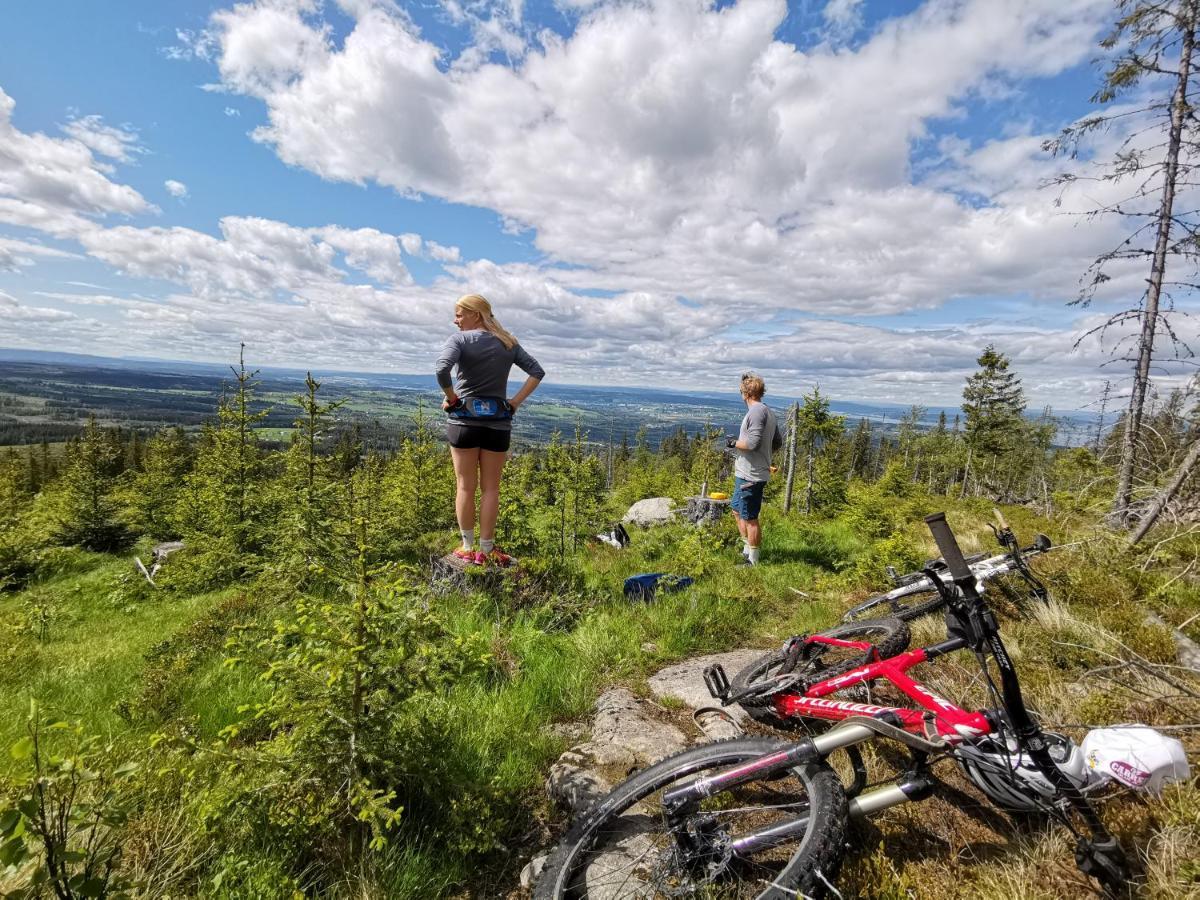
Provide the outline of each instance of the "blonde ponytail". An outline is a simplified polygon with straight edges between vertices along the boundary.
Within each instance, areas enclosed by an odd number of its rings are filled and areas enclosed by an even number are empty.
[[[510,350],[518,343],[516,337],[502,327],[495,317],[490,304],[481,294],[469,294],[460,297],[456,303],[457,307],[476,313],[480,316],[483,329],[494,335]]]

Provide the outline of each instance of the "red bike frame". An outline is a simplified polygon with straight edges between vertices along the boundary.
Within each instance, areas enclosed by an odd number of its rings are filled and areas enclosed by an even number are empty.
[[[819,643],[873,653],[877,659],[847,673],[813,684],[802,694],[784,692],[775,696],[773,701],[776,713],[783,717],[807,717],[838,721],[854,716],[889,718],[905,730],[929,738],[938,735],[950,744],[993,732],[993,725],[983,713],[966,711],[933,692],[904,673],[931,658],[930,648],[919,648],[885,659],[878,659],[876,649],[868,642],[847,641],[813,634],[805,644]],[[874,680],[887,680],[923,708],[919,710],[827,699],[828,695],[851,686]],[[931,655],[941,655],[951,649],[944,645]]]

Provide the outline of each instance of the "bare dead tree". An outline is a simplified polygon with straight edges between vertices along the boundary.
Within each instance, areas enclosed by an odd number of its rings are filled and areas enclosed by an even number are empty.
[[[1177,355],[1191,356],[1191,351],[1174,330],[1169,314],[1175,312],[1173,291],[1191,292],[1200,280],[1194,273],[1200,241],[1200,223],[1188,192],[1197,186],[1193,179],[1200,146],[1200,130],[1190,98],[1198,69],[1194,58],[1199,0],[1117,0],[1118,21],[1100,46],[1113,54],[1101,87],[1091,100],[1103,105],[1128,96],[1138,87],[1149,100],[1136,110],[1122,109],[1081,119],[1043,147],[1054,154],[1076,157],[1084,138],[1119,124],[1134,126],[1113,157],[1096,175],[1061,174],[1049,183],[1064,187],[1081,180],[1130,184],[1130,194],[1087,212],[1088,218],[1115,214],[1132,221],[1133,230],[1119,245],[1098,257],[1088,268],[1077,304],[1088,307],[1101,285],[1112,279],[1106,270],[1112,263],[1150,261],[1150,272],[1137,308],[1121,310],[1079,339],[1119,326],[1135,323],[1138,333],[1134,347],[1119,340],[1112,357],[1134,365],[1112,516],[1123,524],[1129,517],[1136,450],[1158,333],[1166,333]],[[1165,279],[1169,257],[1184,258],[1189,264],[1189,273],[1174,281]]]

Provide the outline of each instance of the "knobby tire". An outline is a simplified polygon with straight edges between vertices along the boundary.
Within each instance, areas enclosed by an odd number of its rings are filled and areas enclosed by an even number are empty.
[[[714,877],[701,867],[680,865],[673,849],[675,842],[660,804],[661,791],[789,747],[787,742],[764,738],[741,738],[697,747],[668,758],[621,783],[593,809],[582,816],[551,855],[534,891],[534,900],[606,900],[690,896],[712,889],[716,896],[776,900],[801,896],[822,897],[834,880],[843,850],[847,817],[846,798],[836,774],[822,761],[797,766],[768,780],[751,782],[708,798],[684,826],[711,827],[712,818],[733,837],[807,814],[808,826],[785,845],[767,850],[748,860],[734,860]]]

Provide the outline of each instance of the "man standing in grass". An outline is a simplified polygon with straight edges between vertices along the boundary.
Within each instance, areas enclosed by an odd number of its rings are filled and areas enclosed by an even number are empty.
[[[756,565],[759,561],[761,534],[759,516],[765,486],[771,475],[771,455],[783,445],[774,412],[761,401],[766,389],[762,377],[748,372],[741,377],[741,395],[748,408],[737,438],[730,438],[727,443],[728,448],[738,451],[734,470],[735,478],[731,506],[739,532],[744,542],[745,565]]]

